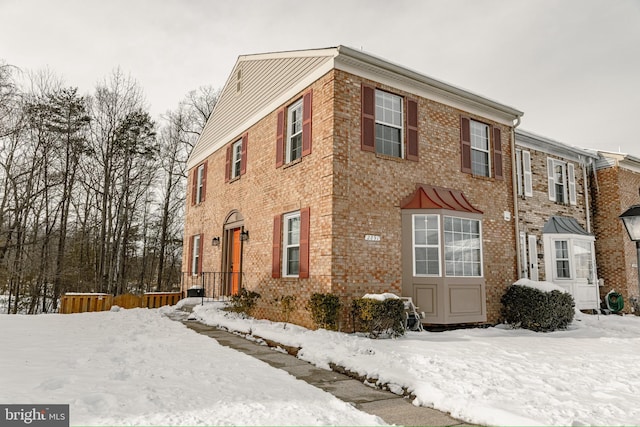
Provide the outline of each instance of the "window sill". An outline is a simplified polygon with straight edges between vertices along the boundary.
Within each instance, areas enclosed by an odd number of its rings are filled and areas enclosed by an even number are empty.
[[[399,162],[404,162],[406,159],[399,157],[392,156],[378,153],[375,153],[376,158],[382,159],[385,160],[389,160]]]
[[[301,163],[302,161],[302,157],[292,161],[285,164],[284,164],[282,168],[285,169],[292,167]]]
[[[239,181],[241,177],[241,175],[238,176],[233,178],[229,178],[231,179],[227,182],[230,184],[234,182]]]

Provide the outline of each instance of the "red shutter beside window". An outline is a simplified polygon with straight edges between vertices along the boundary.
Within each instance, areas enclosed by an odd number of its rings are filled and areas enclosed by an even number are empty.
[[[363,84],[361,87],[361,149],[364,151],[368,151],[375,152],[375,88]]]
[[[503,157],[501,139],[501,131],[498,127],[493,127],[493,159],[494,179],[504,180],[503,171]]]
[[[191,275],[193,274],[192,268],[193,262],[193,253],[194,241],[194,237],[193,235],[189,237],[188,256],[187,260],[188,268],[188,274]]]
[[[243,175],[246,173],[247,159],[247,153],[248,137],[248,133],[244,133],[242,137],[241,150],[241,161],[240,174]]]
[[[309,278],[309,245],[310,223],[310,208],[307,207],[300,210],[300,249],[299,272],[299,278]]]
[[[196,167],[192,170],[191,177],[191,205],[195,205],[196,203],[197,191],[197,175],[198,167]]]
[[[272,278],[281,278],[281,257],[282,253],[281,248],[281,240],[282,216],[277,214],[274,218],[273,232],[272,253]]]
[[[312,95],[314,91],[310,90],[304,94],[303,99],[303,111],[302,138],[302,157],[311,154],[312,150]]]
[[[465,117],[461,117],[461,171],[464,173],[472,173],[471,166],[471,147],[470,124],[470,119]]]
[[[418,104],[416,100],[408,99],[406,108],[407,112],[406,120],[407,136],[407,151],[406,156],[407,160],[415,161],[419,161],[418,148],[419,143],[418,128]]]
[[[228,146],[226,150],[225,171],[225,182],[229,182],[230,181],[231,173],[231,163],[233,151],[233,143]]]
[[[283,107],[282,109],[278,111],[277,116],[276,146],[276,167],[281,167],[284,163],[284,126],[285,128],[284,119],[285,111]]]
[[[200,202],[204,202],[206,198],[206,189],[207,175],[208,161],[205,161],[203,165],[202,189],[201,199]]]

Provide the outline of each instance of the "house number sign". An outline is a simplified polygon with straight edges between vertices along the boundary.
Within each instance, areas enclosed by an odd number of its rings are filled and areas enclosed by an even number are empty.
[[[366,236],[365,234],[365,240],[368,241],[372,241],[377,242],[381,241],[381,236],[377,235],[371,235],[367,234]]]

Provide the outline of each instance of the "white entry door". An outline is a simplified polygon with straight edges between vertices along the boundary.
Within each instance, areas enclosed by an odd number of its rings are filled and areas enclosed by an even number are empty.
[[[533,281],[539,281],[538,253],[537,248],[537,237],[534,235],[528,235],[529,268],[530,278]]]

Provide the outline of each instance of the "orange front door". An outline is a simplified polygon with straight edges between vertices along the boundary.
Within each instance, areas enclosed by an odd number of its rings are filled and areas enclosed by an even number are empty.
[[[232,276],[231,280],[232,284],[232,294],[234,295],[239,293],[240,289],[241,248],[241,242],[240,237],[241,231],[240,227],[232,230],[232,243],[231,270]]]

